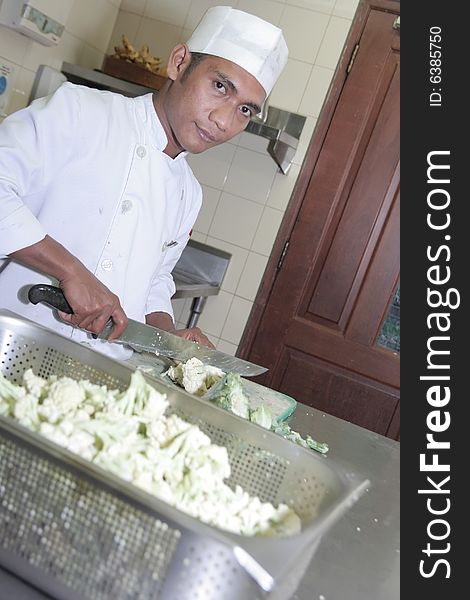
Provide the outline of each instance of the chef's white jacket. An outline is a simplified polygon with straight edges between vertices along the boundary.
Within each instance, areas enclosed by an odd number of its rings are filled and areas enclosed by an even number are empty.
[[[48,233],[78,258],[111,290],[118,296],[128,317],[144,322],[146,314],[160,310],[173,316],[170,298],[175,290],[171,272],[185,246],[201,205],[201,188],[182,153],[174,159],[163,153],[167,138],[154,108],[151,94],[135,98],[75,85],[66,82],[51,96],[37,100],[28,107],[13,114],[0,125],[0,258],[39,241]],[[118,345],[91,339],[89,335],[56,319],[50,308],[41,304],[35,306],[27,302],[25,291],[33,283],[58,283],[45,275],[8,260],[0,274],[0,305],[73,339],[90,343],[98,350],[119,358],[126,358],[130,353]]]

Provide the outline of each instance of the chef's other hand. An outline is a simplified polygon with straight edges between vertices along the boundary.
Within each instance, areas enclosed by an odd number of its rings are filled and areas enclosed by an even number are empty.
[[[193,327],[188,329],[174,330],[170,332],[173,334],[188,340],[192,341],[209,348],[214,349],[215,347],[212,343],[198,327]]]
[[[113,293],[89,271],[84,267],[77,272],[73,273],[60,281],[60,285],[68,302],[73,310],[74,314],[68,314],[58,311],[60,318],[80,328],[98,335],[103,329],[109,319],[112,318],[114,325],[112,333],[107,340],[112,341],[120,336],[127,326],[128,322],[127,316],[122,308],[118,297]]]

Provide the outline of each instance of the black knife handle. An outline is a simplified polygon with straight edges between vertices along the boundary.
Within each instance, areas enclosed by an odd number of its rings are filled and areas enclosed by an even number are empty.
[[[44,303],[67,314],[73,314],[73,310],[66,299],[64,294],[61,288],[55,286],[44,284],[32,285],[28,292],[28,298],[31,303],[36,304],[40,302]]]

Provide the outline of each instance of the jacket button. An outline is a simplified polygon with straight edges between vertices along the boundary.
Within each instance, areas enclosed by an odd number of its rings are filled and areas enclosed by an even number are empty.
[[[126,200],[123,201],[121,205],[121,212],[124,214],[130,211],[131,210],[133,205],[131,200],[126,199]]]
[[[108,271],[112,269],[113,268],[113,264],[112,260],[108,259],[104,259],[101,263],[101,266],[103,270]]]
[[[139,158],[144,158],[147,152],[144,146],[139,146],[136,151],[137,154]]]

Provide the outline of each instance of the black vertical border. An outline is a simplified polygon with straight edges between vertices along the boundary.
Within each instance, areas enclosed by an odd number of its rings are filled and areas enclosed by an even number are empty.
[[[464,344],[470,333],[466,312],[467,280],[470,275],[470,230],[466,207],[470,202],[465,179],[470,172],[470,151],[462,146],[468,137],[469,103],[466,97],[468,93],[470,28],[459,2],[429,0],[423,3],[401,2],[401,182],[402,187],[401,254],[401,317],[402,331],[401,354],[402,375],[401,382],[401,518],[402,528],[401,571],[401,597],[435,599],[458,598],[469,594],[464,581],[466,552],[462,543],[470,529],[462,504],[470,505],[464,485],[467,475],[470,451],[465,442],[470,438],[470,431],[466,419],[466,406],[470,399],[466,384],[465,372],[470,373],[469,351]],[[420,380],[420,376],[427,374],[427,343],[430,336],[439,334],[435,328],[429,330],[426,319],[434,311],[450,313],[451,325],[448,344],[442,343],[451,353],[440,362],[450,364],[450,381],[440,385],[450,385],[451,401],[440,410],[450,412],[451,423],[447,430],[435,435],[436,439],[450,442],[450,449],[439,451],[439,462],[450,464],[450,473],[424,473],[420,468],[420,454],[435,452],[426,449],[429,413],[434,409],[427,401],[426,392],[430,386],[440,384]],[[449,229],[434,232],[425,222],[429,211],[427,197],[431,187],[427,180],[428,152],[450,150],[450,156],[442,161],[450,163],[450,184],[444,186],[451,196]],[[446,262],[447,252],[442,252],[437,262],[443,267],[450,266],[451,276],[448,284],[439,286],[444,294],[446,288],[458,289],[461,305],[454,309],[428,307],[427,287],[438,288],[428,282],[427,271],[432,264],[426,255],[428,245],[435,250],[441,245],[448,245],[451,255]],[[433,84],[430,80],[430,31],[433,26],[441,29],[441,83]],[[428,538],[428,529],[432,520],[444,518],[450,526],[449,536],[439,541]],[[438,484],[448,475],[451,480],[440,489],[449,489],[449,494],[419,494],[418,489],[432,489],[428,475]],[[450,509],[445,515],[431,515],[427,506],[428,497],[436,510],[444,508],[450,499]],[[430,106],[429,98],[433,88],[442,94],[442,106]],[[445,534],[446,525],[433,524],[431,531],[437,536]],[[423,570],[434,575],[426,578],[420,574],[420,563],[425,561]],[[429,542],[432,552],[428,555],[423,552]],[[450,568],[444,563],[436,564],[439,559],[447,560]]]

